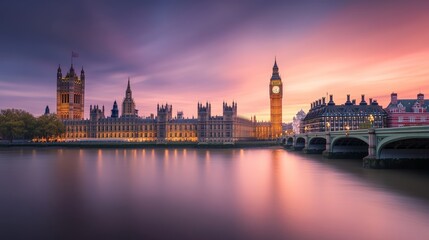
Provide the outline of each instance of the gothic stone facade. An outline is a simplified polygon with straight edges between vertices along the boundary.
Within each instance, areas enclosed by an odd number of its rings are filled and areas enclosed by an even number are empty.
[[[117,101],[115,101],[110,116],[106,117],[104,106],[100,108],[96,105],[90,107],[90,119],[83,120],[85,75],[82,68],[80,79],[76,75],[72,66],[64,79],[60,68],[58,68],[57,79],[57,114],[64,122],[66,126],[65,139],[126,139],[132,141],[157,142],[157,143],[172,142],[226,143],[230,143],[255,139],[260,140],[274,139],[282,134],[282,103],[283,87],[276,61],[275,61],[269,86],[271,122],[256,122],[256,116],[252,119],[247,119],[237,115],[237,103],[233,102],[231,106],[223,102],[223,116],[211,116],[211,103],[202,104],[198,103],[197,108],[198,118],[183,118],[183,113],[179,112],[177,117],[172,117],[172,106],[168,104],[157,106],[157,115],[144,118],[139,116],[133,98],[129,79],[122,106],[122,113],[120,117]]]
[[[221,116],[211,116],[209,102],[204,106],[198,103],[198,118],[184,118],[172,117],[172,106],[168,104],[157,107],[157,117],[142,118],[137,116],[105,117],[104,113],[104,109],[97,106],[91,106],[91,117],[87,120],[65,120],[66,130],[65,139],[83,139],[87,138],[96,139],[113,139],[133,141],[165,143],[172,142],[188,142],[211,143],[233,143],[242,140],[247,140],[254,139],[255,123],[251,120],[236,116],[237,104],[229,105],[224,102],[224,114]]]
[[[198,103],[197,107],[198,113],[198,118],[183,118],[183,112],[173,118],[173,110],[172,105],[167,104],[157,106],[157,115],[145,118],[137,116],[137,111],[134,104],[127,104],[133,101],[129,83],[123,105],[127,105],[127,109],[119,118],[118,113],[118,106],[115,100],[110,116],[106,117],[104,106],[100,108],[98,105],[90,106],[90,119],[84,120],[68,119],[64,120],[66,128],[65,138],[70,140],[77,139],[112,139],[134,141],[163,143],[174,142],[222,143],[233,143],[238,141],[254,139],[256,123],[250,119],[247,119],[237,116],[237,103],[233,102],[231,106],[223,102],[223,116],[211,116],[211,103],[202,104]]]
[[[65,120],[70,119],[80,120],[84,118],[84,113],[85,79],[85,73],[82,67],[81,73],[79,78],[74,69],[72,64],[70,69],[68,73],[63,77],[60,65],[57,70],[57,116],[61,119]]]

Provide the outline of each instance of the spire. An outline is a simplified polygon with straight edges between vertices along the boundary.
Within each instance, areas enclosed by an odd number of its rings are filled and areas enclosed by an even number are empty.
[[[130,86],[130,77],[128,77],[128,80],[127,91],[131,91]]]
[[[75,74],[74,68],[72,63],[71,65],[70,70],[70,72],[69,72],[71,76],[74,76]]]
[[[276,58],[275,56],[275,63],[274,61],[273,71],[272,75],[271,80],[281,80],[279,73],[279,69],[277,65]]]
[[[126,90],[125,95],[125,99],[130,99],[131,101],[132,97],[132,93],[130,85],[130,78],[128,77],[127,89]]]
[[[50,110],[48,104],[45,109],[45,111],[44,115],[49,115],[50,114]]]
[[[84,74],[84,69],[82,65],[81,75],[82,74]]]
[[[59,64],[57,71],[57,80],[60,80],[62,77],[62,71],[60,66]]]

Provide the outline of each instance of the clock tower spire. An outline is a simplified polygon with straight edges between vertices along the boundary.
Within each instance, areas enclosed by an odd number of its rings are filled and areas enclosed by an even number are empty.
[[[279,73],[279,69],[277,65],[276,59],[275,58],[272,74],[269,85],[270,99],[270,106],[271,128],[271,137],[274,138],[280,137],[282,133],[282,105],[283,87],[281,78]]]

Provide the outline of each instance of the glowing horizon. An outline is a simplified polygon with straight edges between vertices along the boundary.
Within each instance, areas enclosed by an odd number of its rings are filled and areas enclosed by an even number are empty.
[[[404,3],[393,1],[388,4],[357,1],[326,4],[317,2],[310,4],[288,2],[274,3],[228,3],[220,1],[215,3],[163,4],[147,4],[130,2],[114,5],[83,1],[67,5],[52,3],[47,11],[44,4],[24,6],[10,4],[6,6],[0,26],[5,37],[0,40],[0,104],[0,108],[19,108],[40,116],[47,104],[54,113],[56,109],[56,68],[61,64],[63,73],[68,72],[71,50],[78,52],[81,56],[74,60],[75,70],[84,67],[86,75],[85,104],[85,117],[89,116],[89,105],[104,105],[108,115],[115,99],[121,105],[125,92],[128,77],[130,77],[133,96],[140,116],[148,116],[152,113],[156,114],[156,104],[173,104],[174,114],[181,109],[186,117],[196,116],[197,102],[211,102],[213,115],[222,115],[222,101],[229,103],[235,100],[238,104],[238,114],[249,118],[254,115],[260,120],[269,121],[269,94],[268,86],[273,64],[276,56],[283,83],[283,122],[290,122],[295,114],[302,109],[307,113],[311,102],[332,93],[336,104],[344,104],[347,94],[359,102],[361,94],[377,100],[384,107],[388,104],[391,92],[398,92],[398,98],[414,99],[421,92],[429,96],[429,17],[426,13],[429,9],[429,2]],[[38,11],[43,17],[38,18],[28,13]],[[15,13],[22,10],[22,18],[17,18]]]

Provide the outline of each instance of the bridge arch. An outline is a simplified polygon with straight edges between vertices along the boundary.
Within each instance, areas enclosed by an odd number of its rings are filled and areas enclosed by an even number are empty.
[[[326,148],[326,138],[322,136],[317,136],[310,138],[308,141],[308,145],[306,151],[308,153],[319,153],[323,152]]]
[[[309,139],[309,144],[313,142],[314,143],[319,141],[323,141],[324,139],[326,145],[326,137],[324,136],[316,136],[318,135],[311,137]]]
[[[305,147],[306,141],[307,140],[303,137],[297,137],[294,147],[297,150],[301,150]]]
[[[426,134],[414,134],[416,135],[398,136],[393,136],[387,137],[383,139],[377,144],[377,148],[376,155],[378,159],[429,159],[429,136]]]
[[[352,139],[357,139],[362,141],[366,143],[367,144],[369,144],[368,140],[369,139],[362,136],[354,135],[350,135],[348,136],[337,136],[332,139],[331,144],[332,145],[334,145],[337,140],[345,138]]]
[[[331,143],[330,150],[331,153],[339,157],[344,156],[342,157],[353,158],[362,158],[368,155],[368,139],[365,138],[360,136],[340,136],[334,138]]]

